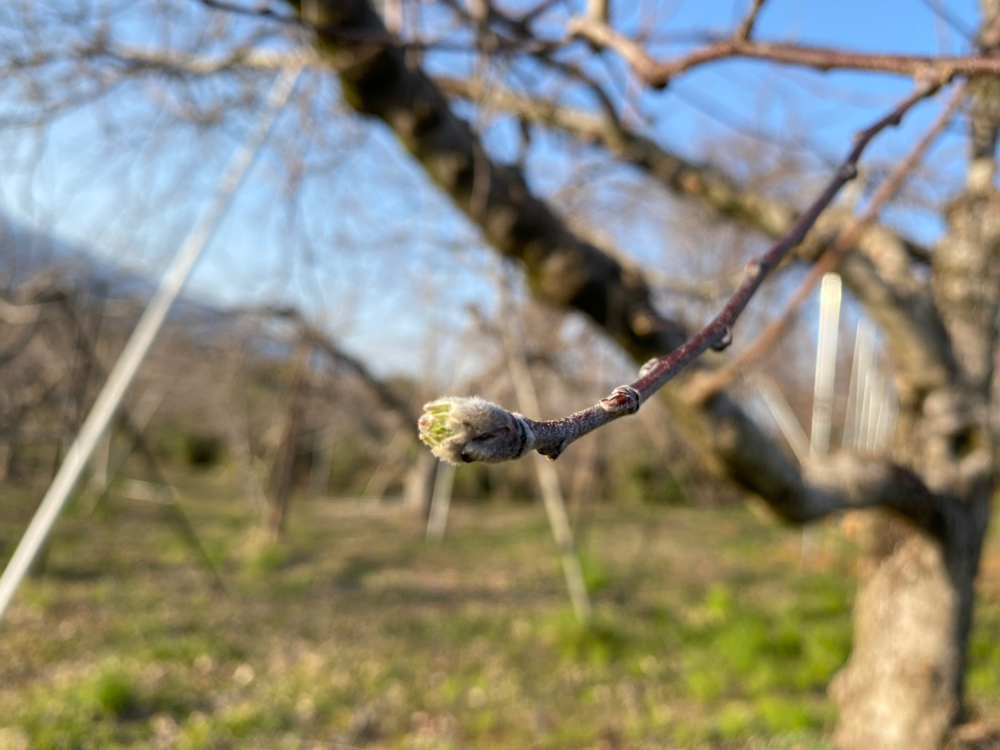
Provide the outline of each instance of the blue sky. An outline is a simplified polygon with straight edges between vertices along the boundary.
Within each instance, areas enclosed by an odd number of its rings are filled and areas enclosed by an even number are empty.
[[[289,134],[297,119],[287,112],[193,276],[187,292],[218,304],[243,305],[281,300],[300,305],[382,372],[420,372],[430,355],[450,361],[455,352],[427,354],[463,326],[466,304],[492,305],[490,272],[496,264],[471,227],[382,126],[362,122],[337,106],[335,84],[310,74],[299,89],[312,91],[324,124],[324,137],[310,140],[300,157],[312,170],[291,199],[287,191]],[[249,118],[229,118],[223,128],[168,127],[172,117],[157,114],[162,92],[139,84],[57,120],[40,146],[22,133],[0,132],[0,147],[6,147],[7,176],[0,179],[0,209],[10,217],[88,248],[96,257],[156,278],[202,208]],[[658,140],[687,156],[696,157],[706,148],[732,139],[732,126],[785,138],[791,132],[822,154],[839,158],[849,144],[850,133],[878,116],[911,85],[899,77],[838,73],[822,74],[733,60],[692,71],[663,92],[631,92],[630,99]],[[758,24],[758,38],[907,53],[966,52],[969,43],[918,0],[818,2],[769,0]],[[695,29],[726,33],[738,22],[746,3],[727,0],[611,3],[629,29],[655,27],[663,34]],[[534,140],[527,176],[541,194],[558,196],[583,160],[596,155],[553,136]],[[617,228],[615,238],[639,260],[659,264],[670,251],[660,223],[640,217],[632,224]],[[901,153],[937,110],[938,102],[919,106],[898,131],[879,139],[871,153],[877,158]],[[940,228],[928,215],[901,213],[894,218],[922,239],[931,240]],[[499,154],[516,152],[512,127],[502,121],[486,131],[489,144]],[[960,132],[937,148],[940,169],[960,168]],[[951,0],[946,7],[972,29],[976,26],[977,8],[971,0]],[[457,70],[465,61],[445,56],[428,60],[435,69]],[[608,54],[607,76],[625,82],[624,67]],[[676,54],[685,47],[665,44],[653,48],[662,55]],[[144,36],[141,21],[128,32],[137,40]],[[160,45],[162,34],[148,34]]]

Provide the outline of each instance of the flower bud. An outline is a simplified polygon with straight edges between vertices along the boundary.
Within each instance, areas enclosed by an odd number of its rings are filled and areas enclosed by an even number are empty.
[[[534,436],[527,421],[522,415],[510,412],[496,405],[476,397],[447,397],[426,404],[418,423],[420,438],[439,459],[455,464],[477,461],[496,462],[518,458],[533,447]]]

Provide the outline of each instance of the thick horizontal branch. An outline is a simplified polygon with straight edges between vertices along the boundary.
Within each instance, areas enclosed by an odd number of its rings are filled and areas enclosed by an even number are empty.
[[[916,79],[933,78],[943,84],[958,76],[973,76],[983,74],[1000,74],[1000,59],[981,56],[922,56],[851,52],[838,49],[783,43],[754,41],[737,35],[699,48],[676,60],[658,61],[651,57],[641,43],[620,34],[606,24],[578,16],[569,22],[567,30],[569,34],[586,40],[595,46],[612,49],[621,56],[644,82],[655,87],[666,86],[672,78],[699,65],[730,58],[754,59],[827,71],[836,69],[878,72],[901,75]]]
[[[789,519],[800,523],[820,519],[837,511],[876,507],[892,510],[922,529],[942,539],[946,536],[950,515],[963,510],[950,498],[933,493],[916,474],[879,457],[858,455],[851,453],[839,453],[832,456],[810,458],[806,463],[805,472],[811,488],[810,498],[812,502],[799,508],[801,516]]]

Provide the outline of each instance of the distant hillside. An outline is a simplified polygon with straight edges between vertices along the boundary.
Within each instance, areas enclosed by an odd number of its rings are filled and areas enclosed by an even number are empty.
[[[104,300],[127,300],[135,302],[137,316],[152,296],[159,280],[105,261],[86,248],[22,224],[0,214],[0,290],[7,293],[40,274],[47,272],[53,275],[56,284],[76,290],[93,302]],[[211,335],[234,325],[233,316],[205,302],[182,294],[175,303],[170,315],[172,320],[184,320],[194,327]]]

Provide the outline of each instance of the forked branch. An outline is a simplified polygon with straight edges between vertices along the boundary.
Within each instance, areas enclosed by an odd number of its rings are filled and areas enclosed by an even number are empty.
[[[732,58],[753,59],[826,71],[835,70],[850,70],[896,74],[919,80],[931,76],[945,83],[956,77],[1000,73],[1000,58],[981,56],[929,56],[852,52],[836,49],[775,42],[761,42],[742,37],[742,28],[733,36],[699,48],[679,58],[662,61],[654,59],[638,41],[623,36],[606,24],[582,17],[571,19],[567,27],[568,35],[583,39],[599,48],[610,48],[622,57],[640,79],[648,85],[661,88],[667,86],[671,79],[699,65]]]
[[[670,353],[649,361],[639,370],[639,378],[632,383],[615,388],[610,395],[587,409],[555,421],[535,421],[478,398],[449,397],[428,403],[418,423],[421,438],[438,458],[454,463],[480,461],[497,462],[518,458],[533,450],[554,460],[576,439],[616,419],[636,412],[647,399],[709,348],[720,350],[731,344],[734,325],[764,280],[803,238],[846,183],[856,176],[858,162],[864,150],[875,136],[887,127],[897,125],[912,106],[937,91],[943,81],[923,81],[890,112],[857,134],[853,146],[820,195],[784,236],[762,255],[748,264],[743,281],[717,316],[684,344]]]

